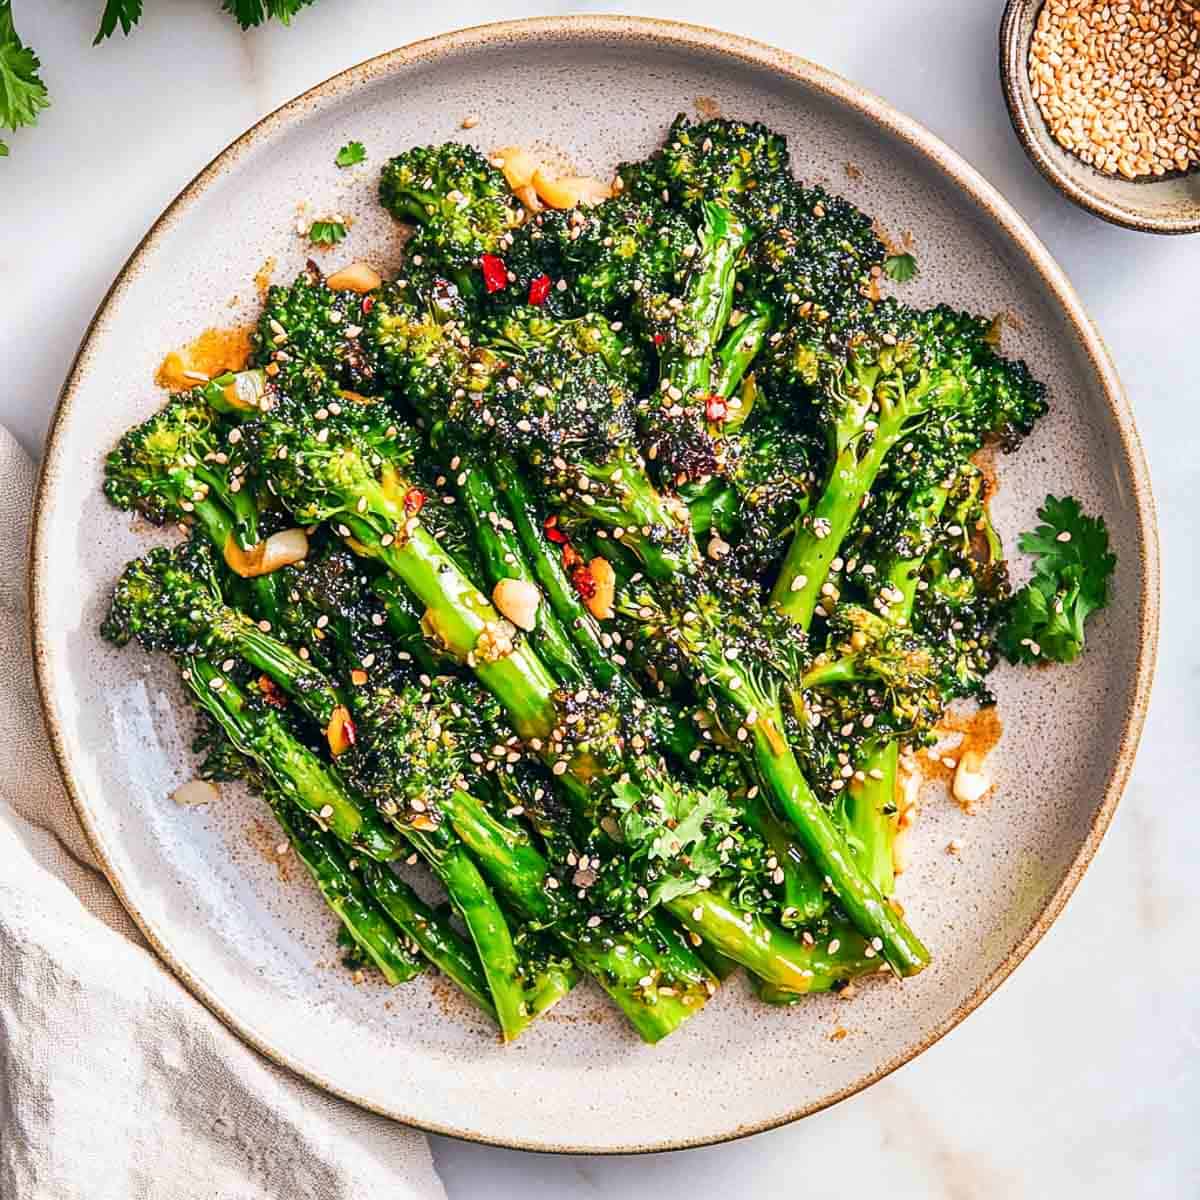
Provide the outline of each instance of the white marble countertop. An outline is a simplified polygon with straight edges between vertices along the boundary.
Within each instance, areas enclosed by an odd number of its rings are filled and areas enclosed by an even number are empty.
[[[733,8],[710,0],[555,5],[551,0],[443,0],[438,4],[324,0],[292,25],[241,37],[213,0],[151,0],[136,36],[91,49],[99,0],[15,0],[20,33],[40,51],[54,102],[36,130],[13,135],[0,175],[0,418],[36,454],[68,363],[90,317],[115,273],[159,211],[212,155],[266,112],[341,68],[408,41],[482,21],[563,11],[629,9],[723,27],[791,49],[862,83],[933,129],[1005,193],[1064,265],[1109,343],[1136,411],[1154,477],[1166,566],[1161,658],[1153,705],[1134,778],[1103,847],[1062,918],[1001,990],[943,1042],[872,1090],[795,1126],[722,1147],[629,1159],[534,1156],[435,1139],[435,1153],[452,1198],[532,1199],[689,1194],[828,1197],[871,1191],[899,1200],[1090,1196],[1091,1200],[1200,1197],[1200,1007],[1194,956],[1200,933],[1200,821],[1191,807],[1200,792],[1200,638],[1195,608],[1199,593],[1200,375],[1196,365],[1200,238],[1157,238],[1114,229],[1072,207],[1045,184],[1022,155],[1004,112],[995,62],[1000,5],[993,0],[743,1]]]

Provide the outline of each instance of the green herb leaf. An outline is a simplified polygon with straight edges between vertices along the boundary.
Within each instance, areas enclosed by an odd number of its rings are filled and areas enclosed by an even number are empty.
[[[112,35],[119,24],[126,37],[142,16],[143,0],[107,0],[101,19],[99,30],[92,45],[98,44]]]
[[[346,168],[362,162],[366,159],[366,152],[363,143],[356,141],[351,141],[340,149],[337,154],[335,160],[336,165],[341,168]]]
[[[36,124],[39,111],[49,105],[48,92],[38,73],[41,65],[34,51],[24,46],[14,27],[10,0],[0,0],[0,125],[13,130]],[[0,158],[9,154],[7,145],[0,139]]]
[[[310,5],[315,0],[223,0],[222,9],[233,15],[243,29],[260,25],[269,19],[275,19],[286,25],[290,22],[291,18]]]
[[[884,271],[893,281],[901,283],[907,282],[915,277],[919,271],[913,254],[907,253],[889,255],[884,261],[882,265]]]
[[[319,220],[313,222],[310,228],[308,236],[311,243],[318,246],[332,246],[342,241],[347,235],[346,225],[336,221],[323,221]]]
[[[1086,516],[1076,498],[1048,496],[1038,515],[1044,523],[1019,538],[1020,550],[1037,557],[1033,578],[1012,598],[1007,623],[998,636],[1001,650],[1015,664],[1049,660],[1069,664],[1083,652],[1086,618],[1108,604],[1110,579],[1117,559],[1109,550],[1109,535],[1103,519]]]

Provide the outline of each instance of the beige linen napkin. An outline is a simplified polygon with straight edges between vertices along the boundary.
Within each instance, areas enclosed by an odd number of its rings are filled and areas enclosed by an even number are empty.
[[[170,975],[148,948],[98,869],[57,774],[37,706],[27,635],[25,588],[26,545],[34,475],[31,461],[0,426],[0,798],[0,1198],[15,1200],[345,1200],[382,1196],[404,1200],[438,1200],[444,1196],[425,1137],[337,1100],[264,1060],[236,1039]]]

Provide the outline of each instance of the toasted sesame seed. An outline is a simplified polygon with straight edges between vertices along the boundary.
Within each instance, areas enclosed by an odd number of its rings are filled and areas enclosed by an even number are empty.
[[[1029,50],[1028,71],[1032,93],[1052,136],[1066,149],[1098,171],[1131,179],[1153,177],[1184,170],[1200,161],[1200,131],[1193,115],[1200,106],[1200,11],[1192,0],[1069,0],[1049,0],[1039,12]]]

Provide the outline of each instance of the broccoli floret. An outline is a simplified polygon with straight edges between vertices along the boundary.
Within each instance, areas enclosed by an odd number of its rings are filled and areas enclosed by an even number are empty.
[[[513,291],[523,297],[535,275],[546,273],[555,284],[563,280],[564,289],[555,288],[547,298],[553,315],[573,315],[582,311],[625,315],[638,294],[670,290],[696,248],[695,233],[686,219],[659,199],[619,195],[597,205],[568,212],[548,211],[538,214],[515,235],[504,262],[518,276]]]
[[[786,201],[787,186],[791,183],[789,152],[785,138],[757,122],[749,123],[721,118],[694,124],[682,113],[671,126],[663,148],[644,162],[620,165],[617,172],[626,192],[636,198],[668,201],[698,219],[704,203],[714,201],[733,209],[742,219],[759,228],[768,228]]]
[[[170,521],[198,522],[221,551],[233,537],[247,550],[259,540],[259,503],[252,486],[258,474],[256,461],[238,444],[242,433],[235,423],[226,423],[204,398],[204,387],[172,396],[166,405],[146,421],[126,432],[105,460],[105,495],[116,507],[136,511],[157,525]]]
[[[416,223],[419,229],[408,244],[409,263],[415,272],[439,274],[455,282],[464,294],[478,294],[486,288],[479,270],[481,256],[502,254],[510,233],[520,222],[520,209],[502,174],[473,148],[452,142],[437,146],[415,147],[391,159],[383,168],[380,184],[380,203],[397,219]]]
[[[889,301],[874,305],[863,304],[833,314],[816,309],[801,313],[786,333],[776,334],[757,366],[776,386],[813,405],[829,444],[826,488],[799,525],[774,590],[776,602],[806,625],[816,606],[831,565],[884,464],[912,490],[940,483],[988,440],[1012,448],[1045,410],[1044,388],[1034,380],[1023,363],[1000,359],[986,339],[987,325],[982,320],[941,307],[922,313]]]
[[[370,393],[377,390],[375,365],[365,351],[360,336],[372,299],[350,291],[334,291],[326,285],[319,269],[312,261],[290,286],[274,285],[269,289],[255,336],[255,362],[263,368],[272,363],[284,387],[291,386],[298,373],[313,363],[345,388]]]

